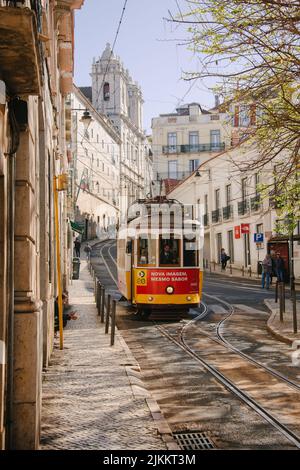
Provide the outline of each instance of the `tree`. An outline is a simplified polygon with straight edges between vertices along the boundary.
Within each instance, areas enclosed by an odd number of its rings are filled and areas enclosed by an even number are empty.
[[[260,169],[271,163],[281,163],[281,172],[278,178],[278,188],[290,188],[291,200],[285,190],[281,203],[282,210],[289,209],[292,204],[299,207],[300,202],[295,200],[295,195],[299,195],[300,145],[300,0],[186,0],[187,11],[176,18],[171,16],[171,20],[188,26],[188,47],[197,54],[202,66],[200,72],[186,74],[185,78],[190,81],[199,78],[215,77],[218,81],[217,91],[223,95],[225,103],[242,103],[248,107],[250,113],[255,113],[255,120],[250,119],[251,124],[248,130],[248,143],[251,147],[254,141],[257,144],[260,158],[242,163],[241,170]]]

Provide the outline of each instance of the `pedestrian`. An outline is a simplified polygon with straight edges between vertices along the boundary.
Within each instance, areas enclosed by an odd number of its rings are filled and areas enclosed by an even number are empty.
[[[220,258],[221,262],[222,270],[225,270],[227,265],[227,263],[230,259],[230,256],[227,255],[224,248],[222,248],[221,251]]]
[[[277,277],[277,281],[280,282],[284,282],[285,274],[285,272],[284,259],[281,257],[280,252],[276,252],[275,265],[275,269]]]
[[[267,253],[262,263],[262,282],[261,287],[264,288],[266,283],[266,289],[269,289],[270,283],[270,277],[272,270],[272,263],[271,256],[268,254]]]
[[[276,257],[275,252],[274,250],[271,250],[270,253],[272,264],[272,270],[270,274],[270,285],[272,285],[273,277],[276,276],[276,272],[275,257]]]
[[[75,320],[78,318],[76,314],[78,313],[75,311],[70,311],[71,307],[69,303],[69,299],[67,291],[62,294],[63,310],[63,327],[65,327],[66,326],[68,321],[71,320]],[[59,329],[59,312],[58,299],[58,295],[55,300],[54,311],[54,325],[55,335]]]
[[[80,252],[81,246],[81,242],[79,237],[77,237],[74,242],[75,253],[76,257],[80,258]]]
[[[86,252],[87,261],[91,260],[90,259],[90,255],[91,255],[92,248],[88,242],[84,249],[85,254]]]

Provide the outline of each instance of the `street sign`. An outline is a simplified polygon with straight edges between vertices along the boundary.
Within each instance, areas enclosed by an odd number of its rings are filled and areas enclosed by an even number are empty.
[[[250,224],[248,223],[245,223],[241,224],[241,233],[244,234],[249,234],[250,232]]]
[[[263,243],[264,241],[264,234],[262,233],[255,233],[254,236],[254,242],[257,243]]]
[[[234,229],[235,239],[240,239],[241,234],[240,227],[241,226],[235,226]]]

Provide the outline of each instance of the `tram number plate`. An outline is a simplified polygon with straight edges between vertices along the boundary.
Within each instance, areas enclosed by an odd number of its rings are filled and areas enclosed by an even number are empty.
[[[136,280],[136,284],[139,286],[146,286],[147,284],[147,275],[146,271],[141,270],[137,272]]]

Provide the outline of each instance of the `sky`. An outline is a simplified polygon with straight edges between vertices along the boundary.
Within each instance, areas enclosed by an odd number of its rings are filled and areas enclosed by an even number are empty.
[[[144,100],[144,127],[149,134],[151,130],[151,118],[164,113],[173,112],[179,104],[196,101],[208,108],[214,106],[214,98],[212,92],[208,90],[207,86],[199,81],[191,82],[182,80],[182,72],[195,71],[199,70],[199,62],[192,51],[187,50],[187,46],[179,43],[188,36],[184,27],[172,24],[163,19],[169,17],[168,9],[175,15],[178,13],[178,5],[185,12],[185,0],[128,0],[125,13],[115,48],[114,53],[120,57],[125,66],[129,71],[134,81],[138,81],[142,89]],[[85,0],[82,9],[76,12],[75,27],[75,82],[77,86],[91,86],[90,72],[93,58],[101,56],[107,42],[113,43],[125,0]]]

